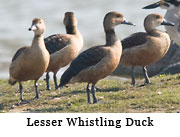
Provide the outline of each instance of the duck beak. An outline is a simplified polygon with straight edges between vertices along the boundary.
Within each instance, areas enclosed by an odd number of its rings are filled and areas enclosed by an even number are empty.
[[[162,20],[164,21],[160,24],[162,25],[171,26],[175,26],[175,24],[171,22],[169,22],[165,20]]]
[[[162,5],[163,3],[163,1],[158,1],[160,2],[157,2],[153,4],[143,7],[142,9],[153,9],[158,7]]]
[[[35,25],[33,25],[27,30],[32,31],[37,30],[37,26]]]
[[[121,24],[132,25],[133,26],[137,26],[131,22],[130,22],[125,19],[124,20]]]

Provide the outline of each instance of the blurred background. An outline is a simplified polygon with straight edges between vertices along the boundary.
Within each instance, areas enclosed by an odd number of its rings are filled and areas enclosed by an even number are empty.
[[[136,27],[129,26],[125,25],[121,25],[116,28],[116,32],[118,36],[122,39],[126,37],[135,32],[144,31],[143,22],[145,16],[151,13],[159,13],[163,15],[165,14],[165,10],[162,10],[158,8],[153,10],[144,10],[141,8],[158,0],[155,0],[99,0],[0,0],[0,63],[0,79],[7,79],[9,76],[8,70],[12,57],[15,53],[17,49],[21,47],[30,45],[33,37],[33,32],[29,32],[28,29],[30,27],[32,19],[36,17],[43,18],[46,24],[46,28],[45,37],[54,34],[65,33],[65,31],[63,23],[64,13],[68,11],[73,11],[78,19],[78,27],[80,31],[84,38],[84,44],[83,51],[89,47],[97,45],[104,44],[105,42],[103,26],[102,24],[105,14],[110,11],[117,11],[121,12],[125,16],[127,20],[132,22],[136,24]],[[59,77],[66,67],[58,72]],[[165,30],[161,26],[160,29]]]

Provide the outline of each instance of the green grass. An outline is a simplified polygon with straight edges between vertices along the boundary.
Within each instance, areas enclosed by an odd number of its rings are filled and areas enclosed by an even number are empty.
[[[144,86],[131,86],[131,81],[123,81],[107,80],[103,80],[99,81],[97,85],[101,90],[96,92],[97,97],[99,101],[97,104],[87,104],[86,84],[77,84],[71,85],[70,84],[68,88],[64,88],[60,90],[54,90],[53,82],[51,81],[52,90],[48,92],[45,88],[45,81],[39,81],[39,85],[40,97],[38,100],[33,100],[35,93],[33,85],[33,81],[23,83],[23,94],[25,100],[30,100],[30,102],[19,106],[17,104],[19,100],[18,84],[12,87],[8,85],[7,80],[0,80],[0,112],[41,112],[45,113],[48,112],[52,113],[56,112],[57,113],[80,112],[84,113],[85,112],[89,113],[94,112],[115,112],[122,113],[127,112],[136,113],[140,113],[149,112],[147,113],[157,112],[164,113],[162,112],[171,113],[175,113],[180,112],[180,75],[170,75],[166,76],[162,75],[151,78],[151,84]],[[143,84],[144,80],[137,79],[138,85]]]

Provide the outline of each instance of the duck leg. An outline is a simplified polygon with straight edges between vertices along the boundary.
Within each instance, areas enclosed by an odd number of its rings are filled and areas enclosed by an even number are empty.
[[[93,104],[98,102],[98,101],[95,94],[96,88],[95,90],[95,86],[96,85],[92,84],[91,90],[93,98]]]
[[[35,80],[34,85],[36,94],[35,99],[38,99],[39,98],[38,85],[37,81],[39,80]]]
[[[20,100],[17,105],[18,105],[18,106],[23,104],[26,103],[23,98],[23,92],[22,94],[23,90],[23,87],[20,81],[19,83],[19,88],[20,96]]]
[[[46,75],[46,89],[49,90],[50,90],[49,79],[50,79],[49,72],[47,72]]]
[[[55,87],[55,89],[58,89],[57,79],[56,74],[55,72],[53,76]]]
[[[86,89],[87,93],[87,95],[88,103],[91,104],[90,93],[89,82]]]
[[[20,102],[24,101],[22,92],[23,88],[21,82],[19,82],[19,86],[20,98]]]
[[[145,65],[143,68],[143,72],[145,80],[145,84],[149,84],[150,82],[150,80],[147,73],[147,69]]]
[[[133,86],[137,85],[136,84],[134,71],[134,65],[131,70],[132,83]]]

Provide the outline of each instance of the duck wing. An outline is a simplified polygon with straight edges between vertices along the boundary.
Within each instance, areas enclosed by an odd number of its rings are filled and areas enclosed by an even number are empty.
[[[18,49],[13,57],[11,62],[15,61],[21,54],[27,47],[21,47],[23,48]]]
[[[52,54],[62,49],[67,46],[70,42],[69,38],[66,37],[66,36],[59,34],[55,34],[53,35],[52,35],[44,39],[45,44],[47,51],[48,49],[49,54]]]
[[[146,43],[147,39],[145,38],[148,36],[147,33],[143,32],[138,32],[140,33],[135,33],[126,38],[121,41],[123,49],[123,50],[128,48],[132,48],[136,46],[142,45],[142,44]]]
[[[107,52],[103,47],[105,46],[96,46],[91,48],[87,50],[86,50],[83,52],[74,60],[73,61],[70,65],[70,66],[64,73],[61,78],[60,87],[64,86],[65,85],[70,81],[72,77],[76,76],[79,72],[87,68],[95,65],[101,61],[107,54]]]

